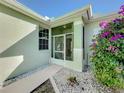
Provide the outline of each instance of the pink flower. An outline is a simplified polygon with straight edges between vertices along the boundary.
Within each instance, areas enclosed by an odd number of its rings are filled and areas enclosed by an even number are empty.
[[[108,36],[111,32],[107,31],[108,32],[105,32],[101,34],[101,38],[104,38]]]
[[[123,4],[120,8],[120,9],[124,9],[124,5]]]
[[[123,4],[120,8],[120,11],[118,13],[123,16],[124,16],[124,6]]]
[[[111,50],[113,47],[114,46],[110,46],[106,49],[109,51],[111,51]]]
[[[116,35],[111,37],[110,39],[111,43],[113,41],[119,40],[117,39],[123,38],[123,35],[119,34]]]
[[[95,41],[89,46],[93,48],[91,49],[96,49],[96,48],[98,44],[98,43],[99,42]]]
[[[112,20],[112,22],[117,23],[118,23],[123,19],[119,18],[115,18],[117,19]]]
[[[113,53],[118,52],[119,49],[116,47],[111,45],[105,50],[111,51]]]
[[[107,21],[103,21],[101,22],[100,22],[99,26],[103,29],[107,28],[109,25]]]

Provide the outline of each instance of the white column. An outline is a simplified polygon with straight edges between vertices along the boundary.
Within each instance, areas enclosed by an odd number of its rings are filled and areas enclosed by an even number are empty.
[[[80,71],[82,71],[82,67],[83,57],[83,26],[84,26],[82,18],[78,18],[78,19],[74,21],[74,61],[76,65],[76,68]]]
[[[49,63],[51,63],[51,44],[52,34],[51,36],[52,32],[51,34],[51,28],[49,28],[49,55],[50,55],[49,59]]]

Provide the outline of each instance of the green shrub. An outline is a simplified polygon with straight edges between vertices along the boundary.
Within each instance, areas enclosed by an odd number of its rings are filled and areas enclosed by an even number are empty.
[[[92,41],[94,41],[93,42],[91,46],[91,50],[93,51],[93,55],[91,57],[91,61],[93,62],[94,66],[94,72],[96,77],[98,81],[107,86],[113,88],[124,88],[124,5],[122,6],[121,7],[119,13],[121,16],[109,22],[105,21],[103,21],[100,23],[100,27],[103,29],[98,33],[100,34],[95,35]]]

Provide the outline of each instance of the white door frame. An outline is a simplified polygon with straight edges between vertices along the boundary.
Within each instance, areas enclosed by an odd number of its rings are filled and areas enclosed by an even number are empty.
[[[58,52],[63,53],[64,56],[65,54],[64,55],[65,49],[62,50],[64,51],[56,51],[55,48],[55,38],[57,37],[61,37],[62,36],[64,40],[64,34],[60,34],[62,35],[57,35],[53,36],[53,58],[55,58],[55,52]],[[63,44],[65,44],[64,41],[63,39]],[[64,59],[65,61],[65,56]]]
[[[64,60],[66,60],[66,35],[71,34],[73,35],[73,32],[69,33],[68,33],[56,35],[51,36],[53,37],[53,58],[57,59],[55,57],[55,52],[61,52],[62,54],[62,51],[56,51],[55,48],[55,37],[59,37],[63,36],[64,40],[63,42],[64,44],[64,49],[63,53],[64,57]],[[73,39],[73,38],[72,37],[72,39]],[[60,60],[61,60],[61,59],[60,58]]]

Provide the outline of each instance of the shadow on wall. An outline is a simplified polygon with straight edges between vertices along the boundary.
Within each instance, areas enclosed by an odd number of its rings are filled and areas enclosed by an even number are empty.
[[[23,60],[23,55],[18,56],[8,57],[0,58],[0,83],[4,82],[11,74],[11,73],[15,71],[16,67],[17,69],[19,65],[23,63],[24,59]]]
[[[35,20],[34,20],[31,18],[20,13],[18,13],[18,12],[4,6],[0,4],[0,21],[1,19],[0,24],[0,53],[1,53],[10,47],[21,39],[23,38],[32,32],[35,31],[38,25],[37,24],[39,23],[36,24]]]
[[[39,43],[38,39],[39,39],[38,35],[38,31],[36,31],[38,30],[34,31],[19,41],[5,51],[1,54],[0,55],[1,59],[3,57],[9,57],[13,56],[22,55],[24,56],[24,62],[23,62],[18,66],[19,67],[15,69],[8,78],[11,78],[19,75],[34,69],[40,67],[40,66],[49,64],[50,54],[49,50],[47,50],[39,51]]]
[[[0,53],[0,58],[9,57],[17,56],[19,55],[23,55],[24,57],[24,61],[17,66],[19,67],[17,67],[9,74],[8,78],[11,78],[19,75],[34,69],[39,67],[41,66],[49,63],[50,55],[49,50],[39,51],[39,44],[38,27],[40,23],[36,21],[30,17],[27,16],[20,13],[0,4],[0,14],[1,18],[0,25],[0,40],[3,40],[0,42],[0,46],[4,46],[3,47],[5,50],[4,52]],[[1,64],[3,63],[2,61]],[[7,46],[8,44],[8,48]],[[44,27],[44,24],[43,25]],[[6,49],[5,48],[6,46]],[[10,63],[11,65],[11,62]]]

